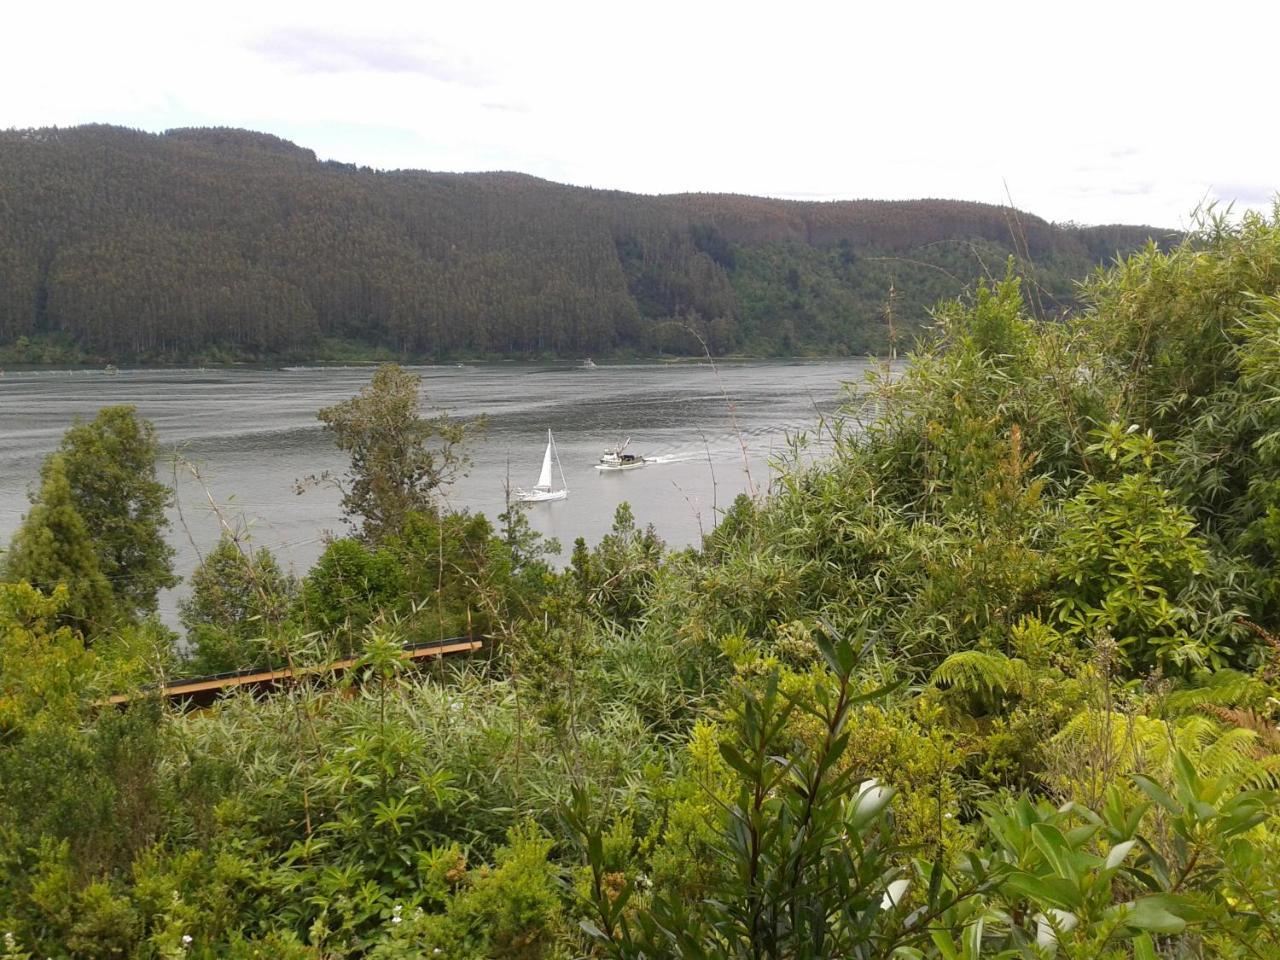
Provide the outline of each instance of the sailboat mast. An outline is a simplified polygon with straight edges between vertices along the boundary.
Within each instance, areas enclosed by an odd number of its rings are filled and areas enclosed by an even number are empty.
[[[562,489],[567,490],[567,485],[560,460],[558,454],[558,448],[554,443],[549,429],[549,439],[554,455],[557,467],[560,473]]]

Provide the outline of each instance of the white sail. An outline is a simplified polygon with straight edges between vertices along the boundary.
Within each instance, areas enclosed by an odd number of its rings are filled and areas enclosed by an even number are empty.
[[[550,434],[549,430],[548,439],[548,443],[546,449],[539,479],[535,489],[542,490],[550,490],[552,483],[552,447]]]
[[[559,463],[558,452],[555,447],[551,431],[548,429],[548,441],[538,482],[531,490],[517,489],[515,493],[515,501],[522,503],[538,503],[565,500],[568,493],[564,483],[563,470],[560,466],[561,484],[560,489],[554,489],[552,485],[552,462],[553,456],[558,467]]]

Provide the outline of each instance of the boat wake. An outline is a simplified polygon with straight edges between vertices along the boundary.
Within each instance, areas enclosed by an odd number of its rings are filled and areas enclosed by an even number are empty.
[[[687,454],[677,454],[663,455],[651,457],[645,457],[645,462],[652,464],[665,464],[685,462],[702,459],[706,459],[704,454],[685,453]]]

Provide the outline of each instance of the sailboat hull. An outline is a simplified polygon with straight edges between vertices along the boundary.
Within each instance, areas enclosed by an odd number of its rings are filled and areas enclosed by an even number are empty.
[[[515,501],[523,503],[531,503],[557,501],[566,499],[568,491],[564,489],[559,490],[547,491],[532,491],[516,490]]]

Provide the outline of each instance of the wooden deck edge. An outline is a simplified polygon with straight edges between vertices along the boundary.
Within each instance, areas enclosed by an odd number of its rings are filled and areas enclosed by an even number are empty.
[[[296,670],[287,668],[223,677],[195,678],[166,685],[158,694],[167,700],[181,699],[212,691],[228,691],[247,686],[267,686],[291,679],[299,679],[320,674],[345,672],[359,662],[359,657],[349,657],[329,664],[301,667]],[[434,646],[405,649],[399,654],[402,660],[421,660],[477,651],[484,643],[477,639],[465,640]],[[123,706],[136,699],[146,699],[137,695],[117,694],[106,699],[105,704]]]

